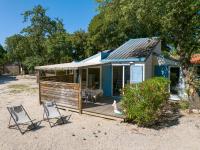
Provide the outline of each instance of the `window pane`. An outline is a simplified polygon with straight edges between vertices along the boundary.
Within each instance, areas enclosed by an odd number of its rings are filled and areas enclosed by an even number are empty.
[[[125,84],[129,84],[130,82],[130,66],[125,66]]]
[[[86,76],[87,70],[86,69],[82,69],[82,84],[81,84],[83,89],[87,88],[86,87],[86,78],[87,74]]]
[[[88,88],[95,89],[99,89],[100,87],[100,68],[89,68],[88,71]]]
[[[123,67],[121,66],[113,66],[113,95],[115,96],[119,96],[121,92],[122,88],[122,73]]]

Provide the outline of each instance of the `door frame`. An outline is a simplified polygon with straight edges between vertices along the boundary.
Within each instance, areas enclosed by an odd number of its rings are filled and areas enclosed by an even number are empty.
[[[180,82],[181,68],[182,67],[178,66],[172,65],[173,66],[168,66],[168,77],[169,81],[171,81],[170,76],[171,78],[171,68],[179,68],[179,79],[178,84]],[[169,92],[171,95],[171,90],[170,87],[171,89],[171,84],[169,84]],[[178,94],[172,94],[175,95],[180,95]]]
[[[130,64],[126,63],[128,64],[125,63],[123,64],[112,64],[112,76],[111,74],[112,78],[111,83],[112,84],[111,89],[112,96],[114,96],[113,93],[113,67],[117,66],[121,66],[122,68],[122,88],[124,88],[125,84],[125,66],[130,66]]]
[[[100,72],[100,75],[99,78],[100,76],[100,80],[99,83],[100,81],[100,85],[99,89],[102,89],[102,66],[92,66],[90,67],[84,67],[81,69],[86,69],[86,88],[88,88],[88,77],[89,73],[88,75],[88,69],[91,68],[99,68],[100,70],[99,74]]]

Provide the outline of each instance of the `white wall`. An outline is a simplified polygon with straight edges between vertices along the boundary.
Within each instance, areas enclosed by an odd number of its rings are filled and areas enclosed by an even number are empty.
[[[183,71],[182,67],[180,67],[180,71],[179,84],[179,88],[178,95],[179,95],[181,99],[187,100],[188,98],[188,96],[186,90],[185,80],[183,75]]]
[[[145,80],[153,77],[154,75],[154,66],[158,64],[158,59],[157,61],[156,57],[151,54],[147,59],[145,63]],[[154,47],[153,52],[154,52],[158,54],[161,54],[161,41]]]
[[[152,65],[153,62],[152,57],[152,53],[147,59],[145,63],[145,80],[146,80],[152,77],[153,75],[153,63]]]
[[[96,63],[101,61],[101,53],[97,53],[99,54],[96,54],[92,56],[81,61],[81,62],[88,63]]]
[[[158,53],[156,54],[161,54],[161,41],[159,41],[159,43],[154,47],[153,52]]]

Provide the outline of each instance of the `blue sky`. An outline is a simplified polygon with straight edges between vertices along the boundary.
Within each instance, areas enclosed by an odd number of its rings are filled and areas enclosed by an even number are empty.
[[[0,27],[0,44],[4,44],[5,38],[12,35],[20,32],[22,28],[26,26],[28,24],[23,23],[23,18],[21,14],[25,11],[31,9],[35,6],[39,4],[41,4],[44,8],[48,9],[46,14],[52,18],[56,18],[57,17],[63,20],[64,25],[66,30],[71,33],[77,30],[82,29],[87,30],[88,25],[90,21],[97,12],[97,3],[93,0],[0,0],[0,20],[1,18]]]

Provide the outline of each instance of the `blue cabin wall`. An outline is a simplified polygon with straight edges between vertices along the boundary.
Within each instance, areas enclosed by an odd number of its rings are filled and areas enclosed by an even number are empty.
[[[103,65],[102,68],[102,86],[103,92],[104,94],[102,95],[107,96],[112,96],[112,65],[110,64],[108,65]]]
[[[161,66],[157,65],[156,65],[154,70],[154,74],[155,76],[159,76],[168,78],[169,76],[169,69],[168,65],[159,65]]]

